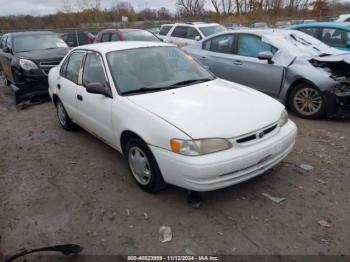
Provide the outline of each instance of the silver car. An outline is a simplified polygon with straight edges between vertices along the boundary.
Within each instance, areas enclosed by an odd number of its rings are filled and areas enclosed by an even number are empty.
[[[193,45],[182,49],[205,66],[217,76],[224,79],[249,86],[276,98],[286,105],[296,114],[302,117],[314,119],[326,116],[331,117],[346,117],[350,115],[350,53],[343,52],[332,48],[304,33],[293,30],[281,30],[275,29],[257,30],[247,30],[229,31],[211,36]]]

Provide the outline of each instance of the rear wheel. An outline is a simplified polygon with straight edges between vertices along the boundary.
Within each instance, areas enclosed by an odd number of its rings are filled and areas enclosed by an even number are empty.
[[[75,126],[71,119],[69,117],[64,107],[62,102],[58,99],[56,103],[57,116],[58,116],[59,121],[62,127],[67,130],[72,130]]]
[[[146,191],[152,193],[157,192],[165,188],[166,184],[163,178],[157,163],[152,153],[145,143],[141,139],[135,138],[131,138],[127,143],[125,150],[125,154],[127,158],[129,168],[132,175],[134,179],[141,188]]]
[[[324,99],[320,91],[316,88],[306,83],[303,83],[296,86],[292,91],[289,98],[289,105],[292,111],[297,115],[303,118],[310,119],[317,119],[323,117],[325,113],[325,104]]]

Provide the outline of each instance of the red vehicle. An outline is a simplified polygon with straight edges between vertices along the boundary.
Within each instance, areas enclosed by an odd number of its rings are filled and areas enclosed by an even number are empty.
[[[105,29],[98,33],[94,41],[94,43],[106,42],[119,41],[148,41],[157,42],[161,41],[161,40],[151,33],[145,30],[139,29]]]

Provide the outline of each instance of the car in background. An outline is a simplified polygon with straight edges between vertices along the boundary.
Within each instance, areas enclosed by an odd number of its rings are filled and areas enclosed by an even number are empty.
[[[157,35],[160,31],[160,27],[152,27],[154,28],[150,28],[146,29],[146,30],[155,35]]]
[[[46,31],[37,31],[35,32],[24,32],[10,33],[3,35],[0,45],[0,60],[7,84],[10,84],[14,91],[17,104],[27,100],[32,101],[36,99],[43,98],[48,96],[48,87],[47,76],[51,68],[58,65],[69,50],[67,45],[57,34]]]
[[[49,76],[49,91],[57,111],[59,123],[66,129],[72,129],[76,123],[119,151],[125,156],[131,173],[137,184],[145,191],[155,192],[164,188],[166,184],[171,184],[191,190],[200,191],[215,190],[233,185],[260,175],[280,162],[290,153],[294,145],[297,132],[296,125],[290,120],[282,104],[268,96],[246,87],[216,78],[199,64],[175,46],[160,42],[117,42],[89,45],[73,49],[66,57],[59,66],[51,70]]]
[[[245,29],[249,29],[248,27],[244,26],[241,24],[232,24],[231,26],[227,26],[226,29],[229,30],[236,30]]]
[[[157,36],[165,42],[172,43],[181,46],[193,44],[198,41],[207,37],[213,34],[221,32],[226,31],[225,27],[215,23],[209,23],[199,22],[201,23],[195,22],[197,23],[185,23],[165,24],[161,26],[161,30]]]
[[[339,15],[339,17],[334,21],[337,22],[350,22],[350,14],[341,14],[343,15]]]
[[[348,22],[341,23],[335,22],[321,22],[319,23],[305,24],[289,27],[292,29],[298,30],[308,34],[318,39],[328,45],[332,47],[347,51],[350,51],[350,23]]]
[[[318,21],[315,19],[307,19],[303,20],[304,25],[305,24],[311,23],[315,23]]]
[[[291,26],[291,21],[277,21],[275,24],[275,28],[283,29],[284,28],[289,28],[287,27]]]
[[[73,47],[90,44],[94,42],[95,36],[91,33],[83,31],[71,31],[73,32],[64,33],[59,36],[66,42],[68,46]]]
[[[258,29],[256,28],[262,28],[264,29],[269,28],[268,24],[265,22],[255,22],[257,23],[253,23],[251,27],[254,28]]]
[[[330,47],[307,34],[295,30],[279,29],[251,30],[231,31],[214,35],[192,46],[182,48],[191,56],[205,66],[218,77],[251,87],[274,97],[288,106],[298,116],[311,119],[326,117],[350,117],[350,54]]]
[[[123,41],[151,41],[158,42],[161,40],[153,34],[147,31],[148,30],[136,29],[125,28],[123,29],[105,29],[98,33],[95,39],[94,43],[106,42]]]

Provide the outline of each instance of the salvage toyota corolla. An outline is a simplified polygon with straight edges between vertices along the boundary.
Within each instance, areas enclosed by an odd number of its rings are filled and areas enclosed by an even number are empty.
[[[295,124],[290,120],[282,104],[270,97],[247,87],[216,78],[191,58],[173,45],[157,42],[116,42],[83,46],[73,49],[60,64],[49,72],[49,93],[56,107],[60,124],[66,129],[72,129],[76,123],[119,151],[126,157],[131,173],[140,187],[149,192],[155,192],[161,189],[167,184],[173,184],[190,190],[201,191],[213,190],[229,186],[257,176],[278,163],[292,150],[297,132]]]

